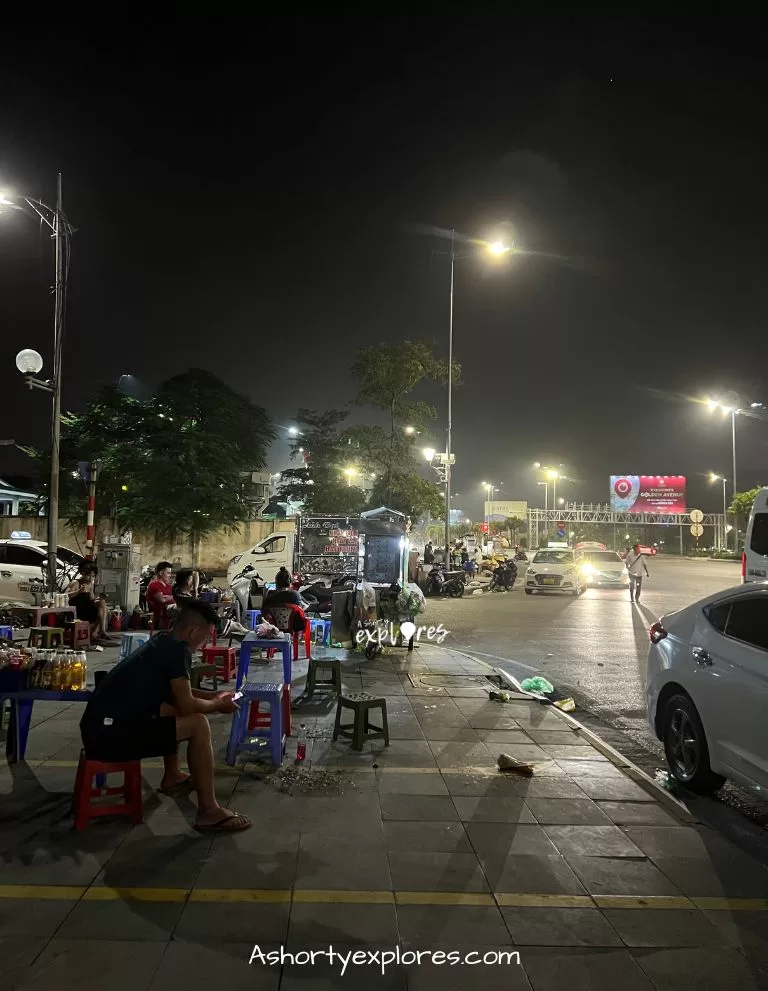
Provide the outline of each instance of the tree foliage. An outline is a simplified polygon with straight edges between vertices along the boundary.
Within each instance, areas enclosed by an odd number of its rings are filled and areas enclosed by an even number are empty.
[[[234,528],[237,521],[252,517],[250,472],[264,468],[268,446],[275,436],[269,414],[205,370],[193,369],[164,381],[150,400],[133,399],[108,386],[82,413],[68,413],[62,417],[61,461],[62,467],[61,511],[80,520],[85,517],[85,494],[82,481],[75,478],[78,462],[101,462],[97,496],[97,514],[115,515],[121,527],[143,529],[161,537],[202,535],[220,527]],[[36,452],[43,466],[49,457]]]
[[[308,514],[332,513],[339,515],[355,515],[365,507],[366,495],[359,487],[350,484],[344,470],[353,459],[350,440],[342,428],[349,415],[349,409],[332,409],[322,412],[301,408],[297,415],[299,434],[292,444],[292,459],[300,459],[301,467],[284,469],[278,494],[281,499],[288,499],[303,503],[303,511]]]
[[[758,487],[753,489],[735,493],[728,510],[729,513],[739,516],[747,517],[750,515],[756,497],[759,491]]]

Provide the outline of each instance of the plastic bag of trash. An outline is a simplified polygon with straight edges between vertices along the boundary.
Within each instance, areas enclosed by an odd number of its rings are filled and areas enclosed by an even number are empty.
[[[544,694],[548,694],[554,691],[554,687],[549,681],[544,678],[539,676],[524,679],[521,683],[521,687],[524,691]]]

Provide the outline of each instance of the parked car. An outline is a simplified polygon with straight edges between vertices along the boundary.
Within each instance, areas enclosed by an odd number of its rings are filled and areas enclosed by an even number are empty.
[[[743,583],[768,580],[768,487],[763,487],[758,492],[755,498],[747,527],[745,539],[745,547],[742,557],[742,577]]]
[[[35,600],[35,593],[45,591],[46,583],[47,551],[47,543],[26,537],[0,539],[0,601],[33,604]],[[57,584],[60,591],[64,591],[71,580],[75,577],[84,558],[80,555],[66,548],[59,546],[57,554]]]
[[[768,582],[755,582],[721,591],[662,618],[651,627],[647,671],[648,716],[651,727],[663,743],[669,767],[675,778],[695,792],[717,791],[727,778],[758,789],[768,788],[768,734],[765,729],[768,706]]]
[[[584,549],[583,554],[583,562],[581,566],[581,570],[589,587],[612,587],[624,589],[629,585],[629,578],[627,569],[624,561],[618,552],[607,550],[598,550]]]
[[[530,595],[536,591],[555,592],[559,591],[578,596],[586,589],[586,579],[581,569],[583,562],[581,554],[569,549],[549,548],[538,550],[526,572],[525,585],[525,594]]]

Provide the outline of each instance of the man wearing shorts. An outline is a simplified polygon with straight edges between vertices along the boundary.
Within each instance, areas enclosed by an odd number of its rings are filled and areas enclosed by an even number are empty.
[[[221,807],[216,799],[214,787],[214,759],[208,714],[231,713],[238,709],[231,692],[210,692],[190,689],[191,654],[205,643],[218,616],[208,603],[190,599],[181,609],[172,632],[158,634],[116,665],[101,681],[88,703],[80,724],[82,740],[86,755],[95,760],[122,762],[162,756],[166,766],[159,790],[166,794],[196,790],[198,808],[195,826],[201,832],[231,832],[248,828],[252,824],[246,817]],[[181,741],[187,741],[187,760],[192,775],[184,775],[179,766],[177,750]]]

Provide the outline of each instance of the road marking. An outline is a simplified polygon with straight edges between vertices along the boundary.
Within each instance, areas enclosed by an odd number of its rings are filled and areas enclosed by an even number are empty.
[[[317,890],[204,888],[159,888],[18,884],[0,886],[0,900],[89,901],[126,901],[156,903],[178,903],[187,901],[196,903],[337,904],[375,905],[380,904],[440,906],[492,906],[526,908],[557,908],[570,909],[587,908],[633,910],[652,909],[768,912],[768,898],[687,897],[681,896],[587,895],[564,895],[510,892],[483,893],[412,891],[321,889]]]

